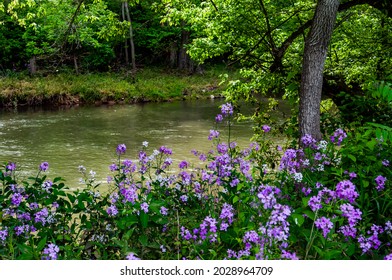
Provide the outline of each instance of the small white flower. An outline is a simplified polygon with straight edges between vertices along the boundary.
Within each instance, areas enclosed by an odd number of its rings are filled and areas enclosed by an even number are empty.
[[[318,171],[323,172],[324,170],[324,165],[323,164],[319,164],[317,168],[315,169]]]
[[[81,164],[78,168],[79,172],[83,172],[82,173],[86,171],[86,168],[82,165]]]
[[[303,178],[303,177],[302,173],[296,172],[293,174],[293,179],[297,182],[301,182]]]
[[[328,143],[326,142],[328,141],[322,140],[318,143],[317,148],[319,150],[320,150],[324,151],[327,147]]]
[[[145,141],[141,144],[145,147],[148,147],[149,142]]]

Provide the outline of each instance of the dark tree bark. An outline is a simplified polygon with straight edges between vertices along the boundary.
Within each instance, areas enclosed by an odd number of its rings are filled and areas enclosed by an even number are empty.
[[[300,137],[307,134],[318,140],[322,138],[320,127],[320,106],[323,82],[323,72],[329,44],[332,35],[334,24],[336,20],[340,0],[319,0],[316,9],[310,30],[305,42],[305,46],[300,91],[300,101],[299,124]]]
[[[30,58],[29,63],[29,67],[28,67],[30,75],[35,75],[37,71],[36,60],[36,56],[32,56],[34,57]]]

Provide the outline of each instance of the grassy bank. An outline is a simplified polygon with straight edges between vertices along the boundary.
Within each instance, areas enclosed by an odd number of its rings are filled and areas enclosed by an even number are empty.
[[[134,75],[123,73],[93,73],[77,75],[70,73],[60,73],[56,74],[31,76],[18,74],[0,77],[0,106],[9,107],[22,106],[26,105],[30,106],[46,104],[55,105],[69,105],[81,103],[127,103],[150,102],[209,97],[212,95],[219,96],[225,85],[219,85],[221,73],[236,76],[236,73],[220,67],[206,69],[203,74],[186,75],[168,71],[161,68],[149,68],[141,69]]]

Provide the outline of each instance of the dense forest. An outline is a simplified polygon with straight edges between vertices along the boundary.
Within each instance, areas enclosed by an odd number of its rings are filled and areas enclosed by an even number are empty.
[[[315,104],[300,104],[299,120],[306,129],[301,134],[309,133],[319,139],[321,135],[320,128],[305,124],[319,117],[311,112],[320,110],[321,91],[338,106],[350,110],[359,104],[347,104],[347,100],[352,101],[363,97],[364,92],[373,91],[379,83],[391,81],[392,37],[392,4],[388,1],[362,0],[340,1],[255,1],[239,1],[219,0],[203,1],[149,0],[145,1],[105,0],[5,0],[0,6],[0,69],[3,77],[19,71],[33,75],[38,72],[44,75],[66,71],[76,74],[94,72],[114,72],[125,71],[133,75],[140,69],[153,65],[168,67],[187,73],[202,73],[204,64],[215,65],[219,63],[239,70],[241,75],[238,79],[226,81],[228,86],[227,95],[231,101],[242,99],[257,103],[260,96],[283,96],[291,100],[298,100],[298,96],[306,96],[311,91],[317,95],[304,97],[301,101],[316,100]],[[320,12],[320,21],[314,19],[317,3],[320,8],[335,5],[335,11]],[[313,68],[306,72],[305,62]],[[314,57],[306,60],[312,52],[312,44]],[[314,62],[313,67],[309,64],[310,59]],[[328,25],[331,29],[324,34]],[[306,48],[306,37],[309,41]]]
[[[192,72],[201,64],[215,58],[228,64],[244,67],[244,76],[253,82],[247,84],[248,89],[270,91],[290,90],[298,80],[306,35],[311,25],[316,1],[229,1],[225,0],[203,1],[149,0],[143,1],[101,0],[6,0],[0,3],[0,68],[3,74],[9,71],[59,71],[64,67],[70,67],[77,73],[87,71],[106,71],[129,65],[133,69],[153,64],[163,64]],[[326,83],[340,87],[368,86],[371,81],[387,79],[391,74],[391,20],[392,10],[390,1],[352,0],[340,3],[326,63]]]

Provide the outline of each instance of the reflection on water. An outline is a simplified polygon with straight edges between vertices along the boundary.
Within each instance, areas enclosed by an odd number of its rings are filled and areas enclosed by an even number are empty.
[[[50,165],[48,174],[50,178],[60,176],[66,179],[69,186],[77,186],[79,181],[78,166],[83,165],[89,170],[94,170],[98,180],[106,181],[106,176],[110,174],[108,167],[116,158],[115,149],[119,143],[125,143],[128,149],[126,154],[128,158],[135,159],[143,141],[149,141],[148,152],[163,145],[172,149],[174,162],[192,158],[191,150],[208,151],[211,147],[211,142],[207,139],[210,129],[214,128],[214,118],[218,111],[222,101],[208,100],[204,101],[193,101],[153,104],[106,106],[97,107],[91,106],[77,107],[65,110],[30,110],[23,112],[0,112],[0,162],[13,161],[17,163],[21,177],[34,176],[41,161],[48,161]],[[249,139],[252,135],[251,124],[235,124],[232,133],[232,139],[236,141],[243,147],[249,144]]]

